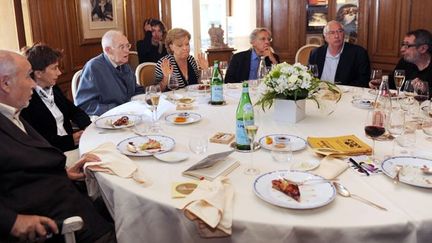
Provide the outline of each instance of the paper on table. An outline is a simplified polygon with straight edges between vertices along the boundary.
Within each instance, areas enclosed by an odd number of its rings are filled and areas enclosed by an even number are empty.
[[[310,171],[312,173],[323,177],[326,179],[330,180],[335,178],[344,172],[349,166],[345,161],[335,158],[332,156],[326,156],[321,160],[320,165],[317,169]]]
[[[209,238],[214,237],[223,237],[231,235],[232,231],[233,202],[234,194],[234,190],[229,178],[225,177],[218,177],[213,182],[205,181],[201,181],[198,186],[190,195],[186,197],[186,202],[182,208],[186,217],[197,223],[197,228],[201,237]]]

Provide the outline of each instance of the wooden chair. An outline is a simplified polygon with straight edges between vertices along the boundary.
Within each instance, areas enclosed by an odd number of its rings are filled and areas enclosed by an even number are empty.
[[[73,101],[75,101],[77,90],[79,84],[79,80],[82,73],[82,69],[81,69],[77,71],[73,76],[71,83],[71,90]]]
[[[300,63],[307,66],[310,53],[316,48],[320,46],[319,45],[313,44],[309,44],[302,46],[297,52],[295,58],[295,63]]]
[[[136,78],[136,82],[144,87],[155,84],[155,73],[156,63],[150,62],[146,62],[139,64],[135,72]]]
[[[134,72],[135,72],[138,65],[139,65],[139,61],[138,54],[136,51],[130,51],[129,54],[129,64]]]

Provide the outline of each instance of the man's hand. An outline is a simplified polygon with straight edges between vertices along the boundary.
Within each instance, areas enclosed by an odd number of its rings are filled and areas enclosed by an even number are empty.
[[[272,49],[273,48],[269,47],[267,48],[266,48],[264,52],[264,56],[269,57],[269,58],[272,63],[272,64],[276,64],[278,63],[272,51]]]
[[[48,232],[45,227],[47,227],[49,231],[53,233],[58,234],[58,229],[56,223],[51,219],[47,217],[34,215],[24,215],[18,214],[10,233],[11,235],[20,239],[20,241],[35,241],[37,238],[39,242],[43,242],[46,238]]]
[[[75,132],[72,134],[75,146],[76,145],[78,145],[80,140],[80,138],[83,132],[83,130],[82,130]]]
[[[83,167],[86,162],[93,162],[100,161],[100,158],[97,156],[96,155],[87,153],[82,156],[80,160],[71,167],[66,169],[69,179],[74,180],[81,180],[85,178]]]

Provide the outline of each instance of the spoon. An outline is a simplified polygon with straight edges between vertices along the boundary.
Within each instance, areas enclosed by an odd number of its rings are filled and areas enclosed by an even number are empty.
[[[333,184],[340,195],[344,197],[351,197],[369,205],[377,208],[381,210],[387,211],[387,209],[377,204],[370,201],[355,194],[350,193],[346,187],[341,184],[337,182],[333,182]]]

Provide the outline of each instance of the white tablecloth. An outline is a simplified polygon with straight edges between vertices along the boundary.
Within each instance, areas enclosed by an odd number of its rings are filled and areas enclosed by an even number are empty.
[[[152,181],[152,186],[145,187],[133,181],[101,173],[95,174],[101,190],[115,221],[117,236],[119,242],[292,242],[432,242],[432,201],[431,190],[407,185],[400,183],[395,185],[392,180],[383,174],[368,177],[359,175],[350,168],[340,176],[340,182],[354,193],[367,198],[387,208],[389,211],[382,211],[350,198],[338,197],[327,206],[310,210],[295,210],[277,207],[267,203],[255,196],[252,186],[255,177],[242,174],[250,159],[251,154],[235,152],[231,156],[241,161],[241,166],[229,174],[235,188],[233,228],[232,237],[216,239],[200,239],[194,225],[175,207],[182,204],[182,199],[171,199],[171,183],[191,180],[181,175],[182,172],[203,157],[189,152],[188,140],[196,136],[210,136],[219,131],[235,133],[235,112],[238,102],[240,89],[225,89],[226,106],[209,106],[201,96],[196,103],[194,111],[204,116],[200,122],[188,125],[172,125],[164,120],[165,115],[175,111],[173,106],[162,115],[160,121],[164,134],[175,139],[176,143],[174,151],[181,151],[190,153],[189,160],[175,164],[165,163],[150,157],[133,158]],[[366,111],[352,106],[351,101],[353,93],[351,88],[351,92],[345,93],[333,114],[327,116],[318,111],[313,102],[307,102],[307,115],[305,119],[296,124],[282,124],[273,121],[272,110],[266,112],[257,136],[258,138],[270,133],[284,133],[297,135],[306,139],[309,136],[333,136],[354,134],[371,145],[371,140],[364,136],[364,121],[366,117]],[[84,153],[107,141],[111,141],[116,144],[122,140],[135,135],[130,129],[112,130],[97,129],[92,123],[82,135],[79,152]],[[263,173],[288,168],[287,163],[274,162],[269,152],[262,149],[253,154],[256,167]],[[136,100],[110,110],[109,114],[123,113],[131,110],[136,114],[147,114],[145,105]],[[377,155],[382,157],[386,154],[391,154],[392,141],[376,142]],[[297,162],[317,158],[308,149],[294,153],[293,161]],[[424,139],[424,135],[418,130],[416,150],[431,150],[432,144]],[[210,143],[207,154],[228,149],[227,145]],[[148,119],[142,124],[138,125],[138,129],[148,125]]]

